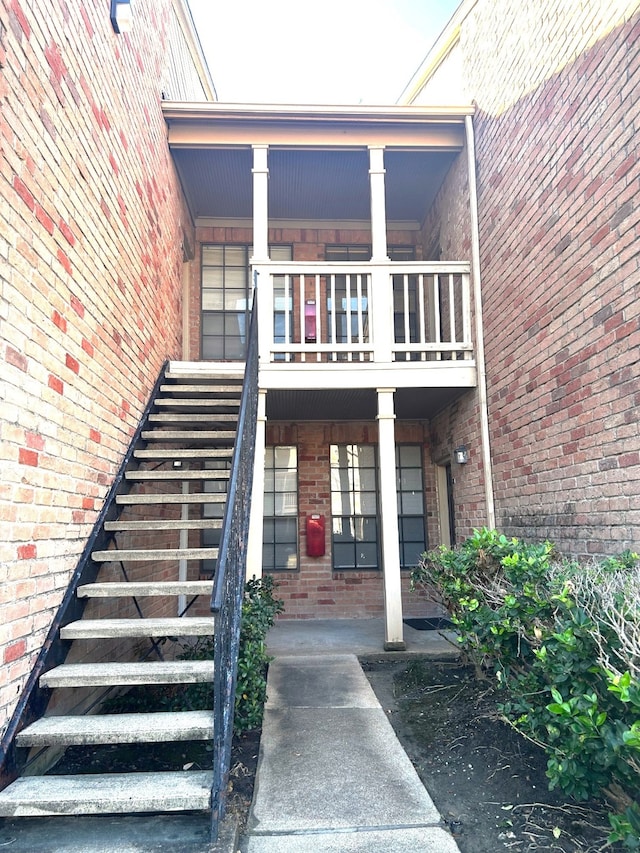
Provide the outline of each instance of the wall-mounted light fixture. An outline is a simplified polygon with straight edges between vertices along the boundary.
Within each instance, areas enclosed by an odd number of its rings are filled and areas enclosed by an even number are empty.
[[[462,445],[454,450],[454,459],[456,463],[460,464],[464,464],[468,462],[469,458],[469,454],[468,450],[466,446]]]
[[[111,0],[110,11],[110,19],[115,33],[122,33],[129,32],[132,28],[133,21],[131,7],[131,0]]]

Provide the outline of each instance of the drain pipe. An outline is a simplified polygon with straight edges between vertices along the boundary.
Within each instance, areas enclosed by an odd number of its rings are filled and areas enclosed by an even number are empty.
[[[475,323],[476,353],[482,456],[486,509],[486,524],[491,529],[495,528],[495,510],[489,428],[486,374],[482,305],[478,208],[475,156],[475,142],[472,116],[468,115],[465,117],[470,209],[473,291]]]

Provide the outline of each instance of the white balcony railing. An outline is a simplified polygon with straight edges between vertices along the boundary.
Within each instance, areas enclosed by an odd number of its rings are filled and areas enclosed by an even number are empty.
[[[307,263],[287,262],[256,266],[259,301],[260,356],[262,364],[289,363],[373,362],[379,364],[396,362],[469,360],[473,358],[469,286],[469,265],[464,263]]]

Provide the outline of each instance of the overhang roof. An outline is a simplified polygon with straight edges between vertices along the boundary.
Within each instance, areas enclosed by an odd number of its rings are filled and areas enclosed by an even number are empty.
[[[420,225],[450,166],[464,144],[464,117],[473,114],[473,107],[373,107],[240,105],[215,103],[200,104],[164,102],[163,111],[168,128],[168,139],[193,218],[250,219],[252,214],[252,145],[269,145],[269,220],[300,220],[365,221],[369,219],[368,146],[385,146],[387,221]]]

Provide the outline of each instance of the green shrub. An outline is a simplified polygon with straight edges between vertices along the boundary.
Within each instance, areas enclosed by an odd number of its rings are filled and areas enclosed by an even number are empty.
[[[262,721],[264,704],[266,700],[266,676],[268,663],[271,659],[266,652],[265,640],[269,629],[274,623],[277,614],[283,611],[283,602],[274,597],[275,584],[272,576],[267,575],[260,580],[254,578],[248,581],[245,588],[245,595],[243,603],[234,718],[234,729],[238,732],[259,728]]]
[[[612,816],[612,840],[622,841],[631,849],[640,844],[637,792],[640,767],[640,577],[637,555],[628,552],[589,566],[558,560],[550,543],[528,544],[483,528],[455,550],[443,548],[425,554],[412,579],[414,585],[437,591],[458,629],[460,644],[481,672],[492,671],[506,696],[500,710],[512,725],[547,750],[549,784],[580,800],[603,791],[619,813]]]
[[[266,694],[266,681],[267,667],[271,658],[267,655],[265,642],[266,636],[278,613],[283,612],[283,602],[274,597],[275,583],[272,576],[265,576],[261,579],[253,578],[246,583],[242,608],[234,717],[234,732],[242,732],[257,728],[261,725]],[[174,709],[203,710],[212,708],[212,692],[210,684],[191,684],[174,697]],[[204,637],[183,646],[178,658],[185,660],[213,660],[213,637]]]

